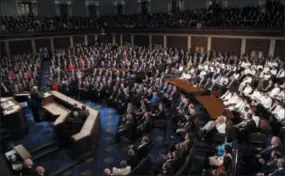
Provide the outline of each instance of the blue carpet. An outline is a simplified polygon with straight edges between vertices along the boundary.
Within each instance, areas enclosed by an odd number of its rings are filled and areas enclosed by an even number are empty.
[[[42,66],[41,70],[40,79],[40,89],[42,89],[46,87],[47,87],[47,82],[49,75],[49,69],[50,61],[48,60],[43,60],[42,65],[40,66]]]
[[[33,118],[31,111],[29,108],[24,108],[28,125],[29,130],[28,131],[27,133],[22,139],[14,141],[12,142],[16,145],[21,144],[29,151],[31,151],[45,144],[52,142],[54,138],[53,131],[53,129],[50,122],[44,121],[35,124]]]

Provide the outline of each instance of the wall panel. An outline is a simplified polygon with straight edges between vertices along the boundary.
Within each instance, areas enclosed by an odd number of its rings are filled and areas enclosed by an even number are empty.
[[[84,36],[73,36],[73,41],[74,45],[79,44],[84,44],[84,39],[85,41]]]
[[[275,50],[274,54],[275,56],[279,56],[284,62],[285,60],[285,49],[284,51],[285,45],[285,40],[277,40],[275,46]]]
[[[151,3],[151,10],[150,8],[151,13],[167,12],[168,12],[168,1],[166,0],[152,0]]]
[[[35,41],[36,49],[38,52],[40,48],[48,48],[49,52],[51,48],[50,47],[50,40],[48,39],[38,39],[36,40]]]
[[[221,52],[223,52],[234,53],[239,54],[241,49],[241,39],[233,39],[227,38],[229,39],[223,38],[212,38],[211,45],[211,49],[214,50]]]
[[[131,43],[131,35],[125,34],[123,36],[123,44],[130,43]],[[118,43],[120,42],[116,40],[116,43]]]
[[[158,36],[152,35],[152,44],[153,46],[158,45],[162,45],[163,47],[163,36]]]
[[[1,47],[0,48],[0,56],[7,56],[5,48],[5,43],[4,42],[0,42]]]
[[[141,46],[149,46],[149,36],[147,35],[134,35],[134,45]]]
[[[0,7],[1,13],[0,13],[1,15],[5,15],[10,16],[15,15],[17,14],[17,10],[15,0],[1,0],[0,3]]]
[[[269,51],[270,41],[271,40],[267,40],[253,39],[247,39],[246,42],[246,50],[245,48],[246,53],[250,53],[250,51],[254,50],[259,51],[263,51],[264,56],[267,56]]]
[[[72,3],[72,16],[85,16],[87,15],[87,11],[85,1],[79,0],[73,0]]]
[[[57,49],[65,49],[70,47],[70,38],[68,37],[64,37],[60,38],[54,38],[54,48]]]
[[[203,47],[205,52],[207,49],[207,37],[192,37],[191,40],[191,49],[195,49],[195,47]]]
[[[191,9],[191,10],[195,9],[204,8],[206,7],[206,0],[184,0],[184,9],[187,10]]]
[[[53,0],[37,0],[38,4],[37,7],[38,5],[38,13],[40,16],[55,15],[56,15],[56,8],[55,1]]]
[[[120,35],[117,35],[116,33],[115,38],[117,39],[115,39],[117,44],[120,44]]]
[[[112,42],[112,35],[98,35],[98,38],[100,42],[108,43]]]
[[[170,48],[176,48],[187,49],[187,37],[183,36],[167,36],[167,47]]]
[[[94,36],[95,35],[89,35],[87,36],[88,40],[88,45],[93,45],[95,41]]]
[[[31,40],[21,40],[19,41],[10,41],[9,43],[10,51],[12,55],[14,54],[18,54],[23,53],[32,52],[32,47]]]

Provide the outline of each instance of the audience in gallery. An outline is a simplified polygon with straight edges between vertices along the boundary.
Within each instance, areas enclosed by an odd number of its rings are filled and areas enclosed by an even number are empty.
[[[248,143],[251,134],[257,132],[274,135],[269,146],[260,151],[251,150],[249,159],[243,160],[255,167],[250,168],[251,174],[270,174],[282,172],[284,160],[284,154],[280,146],[284,136],[282,130],[285,124],[284,109],[284,61],[277,57],[261,57],[239,56],[232,54],[213,51],[206,53],[198,53],[188,50],[154,48],[122,46],[98,43],[92,46],[78,46],[64,50],[60,49],[52,53],[48,89],[56,88],[60,91],[72,97],[77,98],[96,100],[106,100],[109,105],[115,107],[121,115],[117,131],[116,142],[126,142],[131,143],[128,149],[128,160],[121,163],[121,168],[105,169],[104,175],[115,174],[123,175],[131,172],[136,166],[132,161],[139,162],[147,156],[155,142],[149,135],[156,119],[163,119],[169,117],[173,123],[173,131],[179,139],[178,141],[173,140],[167,151],[163,152],[156,158],[152,169],[154,174],[165,175],[174,175],[185,161],[196,140],[202,140],[211,141],[213,134],[223,135],[226,143],[217,147],[214,153],[208,155],[209,159],[205,167],[205,174],[218,175],[222,173],[229,174],[232,169],[233,151],[233,140],[238,139],[239,143]],[[39,67],[41,61],[39,55],[25,54],[13,56],[18,62],[4,57],[1,61],[1,87],[3,91],[14,93],[30,90],[37,80]],[[225,112],[217,120],[201,123],[202,115],[198,113],[197,109],[190,99],[185,96],[179,89],[164,80],[169,77],[179,77],[216,94],[232,112],[234,116],[231,120]],[[75,116],[88,114],[82,106],[82,112],[75,107],[74,112]],[[31,76],[25,77],[25,71],[30,71]],[[78,71],[82,72],[79,77]],[[266,168],[270,163],[270,168]]]
[[[16,32],[35,32],[58,31],[72,31],[95,30],[99,31],[103,28],[160,28],[164,27],[179,28],[195,27],[199,23],[200,23],[208,27],[245,27],[268,28],[284,28],[284,4],[278,1],[268,1],[266,5],[266,10],[265,12],[259,7],[252,6],[240,8],[228,8],[222,9],[218,8],[200,9],[180,12],[173,14],[165,13],[125,15],[118,16],[88,17],[70,17],[48,16],[44,17],[36,16],[1,16],[2,25],[0,27],[0,31],[9,33]]]

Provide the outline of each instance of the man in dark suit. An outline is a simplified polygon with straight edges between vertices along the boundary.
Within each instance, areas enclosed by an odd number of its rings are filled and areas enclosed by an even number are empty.
[[[83,120],[79,117],[79,115],[78,111],[74,111],[68,119],[63,125],[62,129],[61,133],[62,131],[63,138],[67,139],[67,141],[70,137],[71,136],[77,133],[81,130],[83,124]]]
[[[74,112],[76,111],[79,112],[82,110],[78,107],[78,104],[76,103],[74,103],[72,108],[71,109],[72,114],[71,112],[72,115],[73,113]]]
[[[274,171],[268,174],[270,176],[284,176],[285,174],[285,162],[284,158],[279,158],[277,161],[277,169]]]
[[[285,162],[284,158],[279,158],[278,160],[277,158],[277,162],[276,164],[277,168],[275,170],[268,173],[266,173],[266,171],[263,173],[258,173],[257,176],[262,176],[266,175],[271,176],[284,176],[285,174]]]
[[[270,92],[274,87],[273,81],[271,80],[269,80],[269,82],[267,86],[262,90],[265,92]]]
[[[127,163],[130,163],[131,168],[135,168],[139,162],[140,161],[138,157],[133,149],[129,149],[127,153]]]
[[[26,159],[25,161],[24,159],[23,168],[21,171],[21,175],[25,176],[26,174],[26,176],[31,175],[35,175],[36,173],[34,170],[33,165],[33,161],[30,159]]]
[[[226,126],[225,133],[228,141],[233,141],[236,137],[236,132],[232,121],[228,118],[227,118],[226,122]]]
[[[84,104],[83,106],[82,104],[81,110],[79,112],[79,116],[84,122],[86,120],[89,115],[89,111]]]
[[[38,87],[36,86],[35,85],[32,89],[32,90],[30,94],[30,105],[34,119],[35,122],[37,122],[41,120],[40,116],[40,112],[41,104],[42,97],[38,91]]]
[[[257,126],[255,122],[252,118],[252,114],[250,113],[248,113],[247,116],[247,120],[244,120],[240,123],[236,125],[235,126],[237,134],[237,137],[242,140],[245,141],[247,141],[248,137],[249,134],[252,133],[256,132],[257,128]]]
[[[152,119],[150,117],[149,112],[145,112],[142,118],[138,123],[137,129],[137,133],[143,135],[143,134],[147,134],[150,133],[152,126]]]
[[[144,136],[141,141],[141,143],[137,146],[135,146],[131,145],[129,150],[134,150],[139,160],[140,160],[146,156],[147,156],[148,152],[149,154],[150,149],[150,145],[149,138],[146,136]]]
[[[126,120],[123,124],[118,127],[117,132],[116,138],[116,142],[118,142],[121,136],[128,137],[126,138],[130,140],[132,139],[132,135],[134,123],[133,118],[131,114],[128,114],[126,118]]]

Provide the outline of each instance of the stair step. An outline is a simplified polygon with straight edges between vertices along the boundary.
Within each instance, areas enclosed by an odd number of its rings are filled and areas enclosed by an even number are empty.
[[[39,151],[49,147],[55,144],[56,142],[55,141],[51,141],[51,142],[38,147],[38,148],[35,149],[29,152],[32,154],[32,155],[38,152]]]
[[[57,176],[63,174],[65,172],[70,170],[79,164],[85,161],[86,159],[91,158],[89,157],[93,155],[92,154],[88,154],[88,155],[81,157],[77,159],[65,167],[49,175],[52,176]]]
[[[47,156],[47,155],[59,150],[60,148],[57,146],[52,146],[54,147],[48,148],[45,150],[41,152],[36,155],[31,155],[33,156],[33,160],[37,160],[45,156]]]

